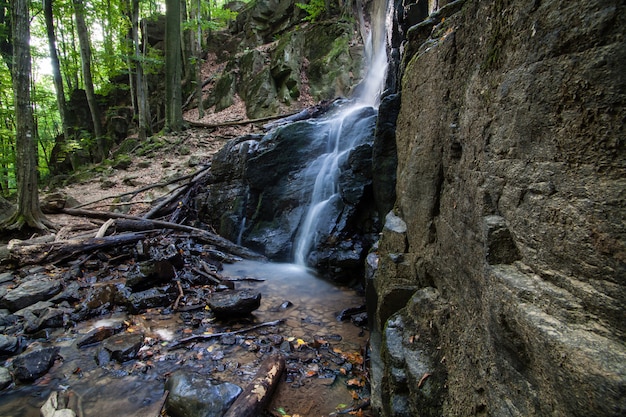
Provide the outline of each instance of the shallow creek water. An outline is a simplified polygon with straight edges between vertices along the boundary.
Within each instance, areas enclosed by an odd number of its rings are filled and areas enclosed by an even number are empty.
[[[107,416],[158,416],[159,400],[164,392],[164,383],[168,374],[183,367],[199,372],[214,382],[233,382],[244,388],[254,376],[257,368],[265,357],[281,348],[276,336],[296,347],[287,358],[297,357],[301,366],[296,377],[284,375],[269,408],[291,415],[308,416],[327,416],[338,408],[352,404],[352,396],[341,367],[352,366],[341,358],[342,353],[359,355],[367,341],[367,332],[351,323],[338,321],[335,314],[343,309],[363,305],[363,298],[352,290],[336,286],[295,265],[243,261],[224,266],[223,278],[236,280],[236,288],[252,288],[262,293],[261,307],[249,317],[234,321],[200,320],[191,325],[188,317],[194,313],[170,313],[154,310],[138,316],[119,314],[82,323],[78,327],[51,334],[48,338],[61,348],[60,359],[47,374],[31,385],[9,389],[0,393],[0,416],[13,417],[39,416],[39,409],[51,391],[66,391],[72,394],[84,417]],[[128,332],[142,332],[145,341],[138,359],[122,364],[113,362],[100,367],[95,360],[99,346],[77,349],[75,343],[77,338],[94,328],[114,321],[126,321]],[[190,343],[181,348],[169,350],[168,345],[192,334],[231,331],[278,319],[285,320],[281,325],[259,329],[227,338],[216,338]],[[328,367],[329,359],[338,359]],[[320,349],[319,340],[327,342]]]

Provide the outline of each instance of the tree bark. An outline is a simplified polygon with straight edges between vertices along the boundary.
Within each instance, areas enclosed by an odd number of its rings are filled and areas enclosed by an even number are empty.
[[[223,417],[256,417],[262,415],[263,408],[268,404],[285,368],[285,361],[282,355],[272,355],[263,362],[254,379],[238,397]]]
[[[203,98],[202,68],[202,36],[201,13],[202,0],[198,0],[196,6],[197,37],[195,45],[196,49],[195,53],[196,57],[196,72],[195,76],[196,80],[196,93],[197,97],[198,119],[202,119],[204,117]]]
[[[183,122],[182,115],[181,64],[181,13],[180,0],[166,0],[166,49],[165,53],[166,87],[166,100],[165,105],[166,109],[165,126],[165,130],[176,132],[181,130]]]
[[[44,0],[43,3],[45,22],[49,48],[51,64],[53,72],[53,80],[56,92],[57,106],[58,108],[65,140],[69,140],[69,128],[67,122],[67,114],[64,89],[62,77],[60,69],[60,63],[56,46],[56,38],[54,30],[53,9],[52,5],[54,0]]]
[[[85,22],[84,13],[85,13],[83,0],[73,0],[75,15],[75,19],[79,42],[85,90],[93,124],[94,132],[97,143],[98,157],[101,162],[106,156],[106,146],[100,119],[100,111],[95,94],[91,70],[91,49],[88,29]]]
[[[0,4],[0,25],[4,25],[7,31],[7,32],[4,36],[0,36],[0,53],[10,72],[14,71],[13,70],[13,55],[12,32],[11,14],[10,10],[4,4]],[[7,9],[9,12],[7,15]]]
[[[13,229],[20,229],[25,225],[42,230],[53,226],[46,218],[40,209],[38,195],[37,146],[34,136],[34,122],[32,110],[30,89],[31,83],[30,24],[29,0],[14,0],[12,10],[14,56],[13,61],[13,82],[16,128],[16,140],[15,144],[16,154],[17,210],[12,216],[3,222],[0,228]]]
[[[147,83],[144,82],[144,76],[141,51],[140,49],[138,24],[139,22],[139,0],[132,0],[132,33],[134,49],[136,77],[136,95],[137,99],[139,136],[140,141],[144,141],[150,133],[149,107],[147,101]]]

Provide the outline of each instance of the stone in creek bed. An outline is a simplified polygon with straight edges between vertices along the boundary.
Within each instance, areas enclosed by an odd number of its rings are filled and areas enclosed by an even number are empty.
[[[259,308],[261,300],[261,293],[255,292],[248,290],[240,290],[238,291],[230,291],[213,294],[208,301],[208,304],[214,314],[219,317],[224,317],[241,316],[246,315]]]
[[[77,347],[82,347],[92,345],[100,342],[120,332],[124,329],[124,325],[122,321],[112,326],[102,326],[94,329],[90,331],[86,334],[79,338],[76,343]]]
[[[14,312],[41,301],[47,300],[60,292],[62,288],[59,281],[38,277],[34,277],[30,280],[7,292],[0,301],[0,305]]]
[[[105,340],[103,344],[104,348],[111,353],[111,357],[119,362],[124,362],[135,358],[143,342],[143,335],[137,334],[122,333],[113,336]]]
[[[59,348],[57,347],[46,347],[41,349],[30,351],[17,356],[13,362],[13,372],[16,379],[20,381],[27,382],[33,381],[46,373],[51,368],[58,356]]]
[[[4,367],[0,367],[0,390],[2,390],[9,386],[12,382],[12,377],[10,372],[9,369],[8,369]]]
[[[184,370],[180,370],[174,372],[166,382],[165,388],[169,393],[166,403],[166,409],[169,416],[176,417],[199,417],[223,415],[237,397],[243,390],[236,385],[229,383],[214,385],[209,381],[207,377],[196,373]]]

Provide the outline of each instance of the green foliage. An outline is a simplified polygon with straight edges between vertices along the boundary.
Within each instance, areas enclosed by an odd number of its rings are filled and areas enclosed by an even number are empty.
[[[301,3],[296,3],[297,7],[307,12],[308,16],[303,20],[314,22],[326,11],[326,4],[325,0],[310,0],[309,4]]]

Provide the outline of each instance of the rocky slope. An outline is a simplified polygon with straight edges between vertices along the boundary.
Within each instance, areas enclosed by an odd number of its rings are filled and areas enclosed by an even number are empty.
[[[371,281],[379,331],[381,362],[374,365],[374,404],[381,415],[614,416],[626,414],[626,354],[624,316],[626,261],[624,105],[626,101],[626,41],[626,6],[622,0],[466,1],[456,1],[408,31],[403,71],[401,108],[397,126],[398,165],[395,209],[388,217],[377,255],[378,268]]]

